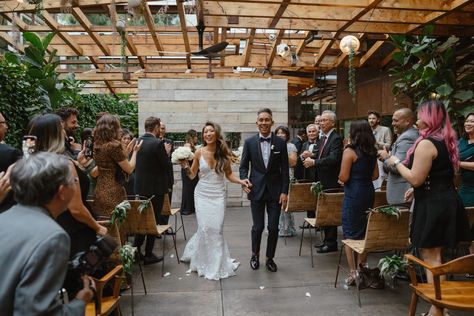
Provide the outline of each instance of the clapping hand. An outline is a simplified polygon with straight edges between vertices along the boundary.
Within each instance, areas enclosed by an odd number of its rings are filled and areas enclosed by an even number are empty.
[[[7,195],[11,189],[10,182],[10,176],[9,172],[11,167],[6,171],[8,172],[0,172],[0,202],[4,201],[3,200]]]
[[[134,144],[133,149],[134,152],[138,152],[141,148],[143,141],[144,140],[140,140],[138,143],[135,139],[135,141],[130,142]]]
[[[384,162],[389,156],[390,158],[390,153],[387,148],[387,147],[384,146],[384,149],[380,150],[378,150],[377,157],[380,161]]]

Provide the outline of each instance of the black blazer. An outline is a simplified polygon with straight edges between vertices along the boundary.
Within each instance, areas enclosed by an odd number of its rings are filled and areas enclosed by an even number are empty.
[[[170,166],[168,157],[163,142],[151,134],[146,133],[138,139],[138,141],[143,140],[142,147],[137,154],[135,173],[135,183],[134,188],[136,194],[143,195],[149,197],[153,195],[162,195],[168,192],[169,178],[169,170]]]
[[[339,188],[338,179],[342,159],[343,143],[341,136],[334,131],[330,135],[326,143],[322,149],[323,151],[319,159],[319,152],[323,144],[324,139],[322,136],[318,141],[318,152],[311,157],[315,160],[318,179],[321,183],[324,189]]]
[[[281,138],[277,137],[272,132],[270,147],[271,145],[269,161],[266,169],[265,167],[260,146],[259,134],[251,137],[245,140],[240,165],[240,179],[249,179],[253,186],[248,196],[248,199],[257,201],[262,199],[266,187],[271,195],[273,200],[278,201],[281,193],[288,194],[289,178],[289,171],[287,145]]]
[[[5,144],[0,144],[0,172],[7,170],[9,166],[13,164],[22,157],[22,153],[20,150]],[[0,202],[0,213],[8,209],[16,203],[13,197],[13,193],[11,191],[5,198],[1,204]]]
[[[313,182],[318,181],[318,175],[314,166],[305,169],[303,165],[304,170],[303,177],[302,179],[306,180],[315,181]],[[319,152],[319,143],[317,139],[316,142],[313,147],[312,150],[312,156],[310,157],[317,157]],[[309,150],[310,145],[311,145],[309,141],[307,141],[303,143],[302,148],[302,152]],[[301,160],[299,156],[299,160]]]
[[[291,141],[295,146],[297,150],[297,160],[296,165],[294,168],[294,175],[295,179],[299,180],[305,178],[305,172],[303,164],[301,158],[300,160],[300,155],[302,151],[303,146],[303,142],[301,138],[297,136]]]

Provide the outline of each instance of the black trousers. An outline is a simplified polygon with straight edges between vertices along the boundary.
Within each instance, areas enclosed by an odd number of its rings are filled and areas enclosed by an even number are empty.
[[[328,246],[329,247],[337,247],[337,226],[327,226],[325,227],[324,228],[324,244]]]
[[[266,189],[262,200],[257,201],[251,200],[251,208],[253,223],[251,231],[252,250],[252,254],[259,254],[262,235],[264,229],[265,207],[268,215],[268,235],[267,242],[266,257],[270,259],[274,257],[278,239],[278,228],[281,206],[278,201],[273,201],[270,194]]]
[[[163,225],[168,223],[169,216],[165,216],[161,215],[161,210],[163,206],[164,200],[164,194],[160,195],[155,195],[151,202],[153,206],[154,210],[155,219],[158,225]],[[140,235],[136,234],[134,241],[134,247],[138,247],[139,251],[144,242],[146,236],[145,251],[145,256],[152,254],[154,246],[156,236],[152,235]]]

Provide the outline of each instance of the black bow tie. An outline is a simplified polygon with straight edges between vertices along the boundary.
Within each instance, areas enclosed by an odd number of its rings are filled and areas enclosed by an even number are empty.
[[[270,137],[266,138],[264,137],[260,137],[260,142],[271,142],[271,138]]]

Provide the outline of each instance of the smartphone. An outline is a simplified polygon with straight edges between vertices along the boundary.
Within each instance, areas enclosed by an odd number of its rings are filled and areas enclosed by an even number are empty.
[[[92,137],[88,137],[85,141],[84,143],[85,149],[84,156],[87,158],[93,158],[93,139]]]
[[[22,148],[24,157],[27,158],[28,158],[30,154],[34,153],[36,149],[36,143],[37,137],[33,135],[27,135],[23,136]]]

